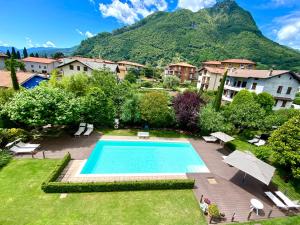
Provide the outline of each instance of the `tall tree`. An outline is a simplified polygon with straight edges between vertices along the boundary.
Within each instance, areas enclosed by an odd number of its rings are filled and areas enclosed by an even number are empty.
[[[219,85],[218,91],[213,103],[213,106],[216,112],[218,112],[220,110],[222,98],[223,93],[224,89],[225,82],[227,77],[228,70],[226,70],[222,79],[220,86]]]
[[[48,58],[46,52],[44,55],[44,58]]]
[[[35,57],[39,57],[39,54],[37,53],[35,53]]]
[[[15,60],[17,57],[16,51],[14,47],[12,47],[11,55]]]
[[[21,59],[21,55],[19,51],[18,50],[16,54],[17,58],[17,59]]]
[[[16,68],[17,64],[16,60],[12,57],[11,56],[10,63],[10,72],[13,88],[13,89],[17,91],[18,90],[20,89],[16,73]]]
[[[8,51],[7,49],[6,54],[8,57],[9,58],[11,58],[11,54],[9,50]]]
[[[23,57],[26,58],[28,57],[28,53],[26,47],[24,47],[23,52]]]
[[[30,57],[34,57],[34,53],[30,53]]]
[[[54,59],[63,58],[65,57],[63,53],[61,52],[56,52],[53,56]]]

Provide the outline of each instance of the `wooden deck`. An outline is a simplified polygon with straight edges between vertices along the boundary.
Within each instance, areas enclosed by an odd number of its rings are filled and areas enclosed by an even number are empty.
[[[257,215],[253,212],[251,216],[251,220],[266,219],[272,209],[271,217],[284,217],[286,213],[279,210],[264,196],[264,191],[268,191],[268,187],[250,176],[247,176],[246,181],[242,183],[243,174],[235,168],[228,165],[223,162],[222,155],[228,154],[228,152],[224,151],[219,144],[207,143],[201,140],[189,139],[189,140],[208,167],[211,173],[193,174],[188,174],[188,177],[196,179],[196,185],[194,192],[197,199],[199,201],[202,195],[218,205],[221,212],[225,213],[227,220],[226,222],[230,222],[233,214],[235,213],[235,222],[246,222],[250,211],[250,201],[253,197],[259,200],[264,204],[264,209]],[[46,158],[62,158],[67,152],[71,153],[73,159],[78,160],[83,160],[88,158],[95,145],[102,135],[94,132],[91,136],[77,138],[66,135],[59,138],[45,140],[41,142],[41,150],[45,152]],[[41,151],[34,156],[37,158],[44,158]],[[127,139],[136,139],[136,137],[121,137]],[[20,157],[32,157],[29,155],[17,156]],[[151,138],[151,140],[161,140],[163,139]],[[211,184],[208,179],[215,182],[215,184]],[[105,137],[108,138],[122,138],[120,137]],[[172,139],[175,140],[182,140],[180,139]]]

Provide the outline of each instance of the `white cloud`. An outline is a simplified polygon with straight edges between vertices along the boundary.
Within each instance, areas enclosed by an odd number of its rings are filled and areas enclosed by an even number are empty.
[[[183,8],[188,9],[194,12],[196,12],[200,10],[201,9],[213,6],[216,2],[216,0],[179,0],[178,3],[178,8]]]
[[[160,11],[165,11],[168,7],[168,3],[164,0],[129,0],[125,2],[118,0],[111,0],[113,1],[109,4],[100,3],[99,5],[99,9],[103,16],[104,17],[113,17],[115,18],[122,23],[127,24],[132,24],[141,19],[159,10]]]
[[[294,48],[300,49],[300,11],[297,11],[283,17],[279,17],[274,20],[275,26],[279,27],[272,32],[274,32],[276,36],[276,40],[280,43],[291,47]]]
[[[34,45],[32,41],[29,37],[24,38],[26,39],[26,46],[30,48],[34,47]]]
[[[54,42],[48,41],[42,45],[44,46],[42,47],[47,47],[45,48],[49,47],[53,48],[57,46],[53,43]]]
[[[90,3],[94,5],[95,5],[95,0],[89,0]]]
[[[300,5],[300,1],[298,0],[264,0],[259,6],[259,7],[266,8],[271,8],[286,7],[290,7],[298,5]]]
[[[90,38],[94,36],[96,35],[89,31],[84,32],[78,29],[76,29],[76,32],[82,36],[89,38]]]
[[[9,45],[9,44],[5,42],[0,40],[0,46],[8,47]]]

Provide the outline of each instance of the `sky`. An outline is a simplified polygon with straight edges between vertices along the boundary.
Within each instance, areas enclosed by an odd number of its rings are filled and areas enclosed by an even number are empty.
[[[14,46],[18,48],[43,47],[71,47],[77,45],[83,40],[92,37],[100,32],[107,31],[109,32],[125,25],[129,25],[147,16],[156,11],[167,11],[171,12],[180,8],[189,9],[193,11],[213,6],[217,0],[0,0],[0,46]],[[245,9],[251,12],[258,26],[262,31],[265,36],[275,41],[293,48],[300,49],[300,0],[235,0],[239,5]]]

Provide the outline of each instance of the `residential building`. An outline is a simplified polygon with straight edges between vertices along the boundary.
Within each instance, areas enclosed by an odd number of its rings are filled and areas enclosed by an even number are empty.
[[[241,90],[245,89],[258,94],[263,92],[267,92],[273,96],[276,102],[274,109],[286,108],[290,108],[297,92],[299,88],[300,84],[300,78],[294,73],[290,71],[284,70],[254,70],[236,69],[232,69],[228,71],[228,76],[225,82],[224,93],[222,98],[224,101],[231,102],[236,94]]]
[[[120,71],[119,76],[120,79],[124,79],[126,75],[130,69],[135,69],[140,70],[146,67],[144,65],[133,62],[127,61],[120,61],[118,62],[117,62]]]
[[[116,76],[119,72],[119,68],[118,65],[110,61],[107,61],[98,59],[94,59],[78,57],[74,57],[70,58],[65,58],[61,60],[62,63],[56,68],[58,68],[62,75],[69,76],[74,74],[77,73],[83,72],[89,75],[91,74],[93,70],[100,70],[107,69],[116,74]]]
[[[49,74],[59,65],[59,61],[54,59],[46,58],[32,57],[28,57],[21,60],[25,65],[25,67],[26,71],[34,73],[38,73]]]
[[[225,72],[225,69],[216,67],[203,67],[197,71],[198,76],[197,87],[198,89],[205,90],[210,90],[214,91],[217,90],[220,84],[222,79]]]
[[[252,61],[245,59],[226,59],[228,60],[218,61],[207,61],[202,63],[202,68],[197,71],[197,75],[198,79],[197,84],[197,88],[203,90],[213,90],[213,91],[217,90],[220,84],[222,78],[225,72],[226,68],[231,69],[229,68],[242,69],[255,69],[256,65],[256,63]]]
[[[194,66],[185,62],[179,62],[181,63],[176,63],[168,65],[168,66],[165,70],[165,76],[176,76],[180,78],[181,82],[183,82],[187,80],[194,81],[198,80],[197,79],[196,74],[196,66]]]
[[[9,57],[5,54],[0,52],[0,70],[1,70],[5,69],[5,60]]]
[[[17,71],[17,73],[16,73],[19,84],[25,88],[28,89],[34,88],[35,86],[39,85],[39,83],[45,80],[48,80],[48,77],[44,75],[32,73],[29,72]],[[4,70],[0,70],[0,88],[11,88],[13,87],[10,74],[10,71]]]

